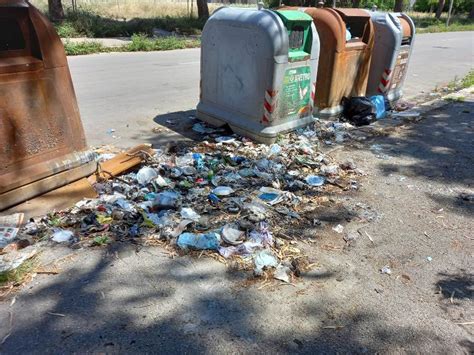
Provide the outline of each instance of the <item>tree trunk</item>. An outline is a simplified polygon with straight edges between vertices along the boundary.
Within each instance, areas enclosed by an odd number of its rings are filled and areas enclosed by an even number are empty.
[[[48,9],[51,20],[55,21],[59,21],[64,19],[64,12],[61,0],[48,0]]]
[[[470,19],[474,19],[474,2],[472,7],[471,8],[471,12],[470,10],[469,17]]]
[[[403,2],[405,1],[401,0],[395,0],[394,11],[395,12],[402,12],[403,10]]]
[[[443,9],[445,5],[445,0],[439,0],[438,7],[436,13],[436,18],[439,19],[440,19]]]
[[[355,8],[359,8],[360,4],[360,0],[352,0],[352,7]]]
[[[198,17],[201,19],[207,19],[209,16],[209,12],[207,0],[197,0]]]

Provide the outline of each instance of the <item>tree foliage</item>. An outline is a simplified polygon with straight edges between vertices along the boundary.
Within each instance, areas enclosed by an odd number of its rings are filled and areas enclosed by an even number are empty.
[[[408,10],[410,1],[408,0],[337,0],[336,3],[337,7],[356,7],[370,9],[374,6],[383,11],[389,11],[400,10],[404,11]],[[278,6],[280,1],[286,5],[293,6],[317,6],[318,0],[264,0],[265,7],[273,8]],[[439,0],[416,0],[412,10],[422,12],[435,12],[438,7]],[[455,13],[470,13],[474,7],[474,0],[454,0],[453,9]],[[443,12],[448,11],[449,4],[449,0],[445,0],[443,8]],[[333,0],[325,0],[325,6],[331,6]]]

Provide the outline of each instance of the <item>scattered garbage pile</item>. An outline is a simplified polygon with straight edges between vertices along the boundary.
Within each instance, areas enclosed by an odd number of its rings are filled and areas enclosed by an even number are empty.
[[[19,231],[17,239],[26,237],[33,244],[38,241],[68,243],[74,248],[103,245],[116,241],[130,240],[135,243],[147,245],[158,244],[165,246],[171,253],[205,253],[223,262],[236,261],[242,269],[253,270],[255,275],[261,275],[269,269],[275,278],[289,282],[293,275],[298,275],[310,264],[292,239],[284,232],[290,225],[313,225],[306,213],[314,208],[314,198],[332,189],[357,189],[357,182],[352,178],[359,173],[352,162],[336,163],[330,156],[320,151],[320,142],[330,145],[342,138],[344,123],[318,123],[313,126],[287,135],[271,146],[256,144],[248,139],[236,136],[221,136],[222,132],[197,122],[192,129],[203,135],[202,143],[191,146],[173,147],[167,150],[155,149],[155,156],[149,156],[144,164],[133,172],[95,183],[98,198],[79,201],[73,208],[59,212],[54,212],[37,220],[31,220]],[[112,154],[102,154],[98,159],[110,159]]]

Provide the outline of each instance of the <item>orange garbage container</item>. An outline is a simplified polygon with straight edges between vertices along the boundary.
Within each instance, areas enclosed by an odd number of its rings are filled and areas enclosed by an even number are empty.
[[[366,91],[374,39],[374,28],[369,14],[362,9],[300,8],[312,17],[320,38],[320,55],[315,94],[314,114],[323,117],[337,117],[343,110],[341,103],[342,97],[364,96]]]
[[[86,150],[86,142],[66,57],[63,45],[52,24],[34,7],[26,1],[16,0],[4,0],[0,6],[0,205],[1,210],[90,174],[96,169],[95,154]],[[61,175],[53,177],[66,170],[70,171],[67,176]]]

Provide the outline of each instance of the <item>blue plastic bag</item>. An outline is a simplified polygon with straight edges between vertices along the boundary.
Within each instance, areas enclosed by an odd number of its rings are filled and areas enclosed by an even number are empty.
[[[375,95],[370,97],[370,101],[372,102],[375,107],[375,109],[376,119],[380,119],[384,118],[386,114],[385,99],[383,95]]]

